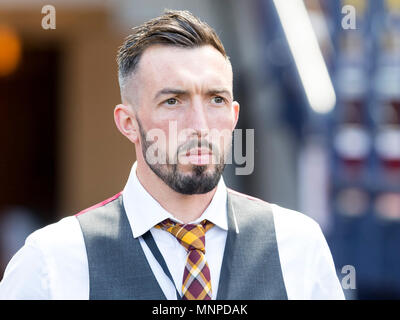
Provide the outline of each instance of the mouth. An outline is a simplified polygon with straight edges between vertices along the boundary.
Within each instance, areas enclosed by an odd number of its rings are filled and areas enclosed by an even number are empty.
[[[206,148],[195,148],[191,149],[186,152],[186,156],[190,156],[192,155],[197,156],[208,155],[212,155],[212,151],[210,149]]]
[[[186,153],[182,154],[186,161],[184,162],[188,162],[194,165],[207,165],[212,163],[212,160],[213,154],[211,150],[207,148],[200,148],[196,147],[198,148],[193,148],[189,150]]]

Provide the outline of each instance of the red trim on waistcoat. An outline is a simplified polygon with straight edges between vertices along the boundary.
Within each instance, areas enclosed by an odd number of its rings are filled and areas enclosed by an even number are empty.
[[[237,191],[233,190],[229,188],[227,188],[227,191],[234,194],[245,197],[246,198],[250,200],[252,200],[267,204],[271,204],[266,201],[262,200],[258,198],[253,197],[246,194],[241,193]]]
[[[89,211],[105,205],[110,202],[118,198],[122,193],[122,191],[120,191],[120,192],[113,196],[99,203],[92,206],[81,211],[74,215],[77,216],[78,216],[85,213]]]

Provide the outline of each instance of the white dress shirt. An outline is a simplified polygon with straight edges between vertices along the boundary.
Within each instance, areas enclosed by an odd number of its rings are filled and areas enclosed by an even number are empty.
[[[78,220],[75,216],[70,216],[36,231],[27,238],[23,247],[16,253],[7,266],[3,279],[0,283],[0,299],[89,299],[89,275],[87,257],[83,236]],[[318,224],[310,218],[298,212],[273,204],[272,207],[280,261],[288,299],[345,299],[339,282],[329,248]],[[135,162],[122,194],[125,209],[132,231],[133,237],[138,238],[153,272],[167,299],[176,299],[176,287],[180,293],[187,253],[172,234],[153,227],[157,224],[167,218],[181,223],[162,207],[143,187],[136,176],[136,164]],[[211,272],[212,298],[216,299],[228,227],[227,216],[227,190],[222,177],[211,202],[200,218],[190,223],[198,223],[205,218],[216,225],[206,233],[206,258]],[[150,230],[174,280],[174,285],[166,275],[141,236]],[[236,231],[240,231],[240,224]]]

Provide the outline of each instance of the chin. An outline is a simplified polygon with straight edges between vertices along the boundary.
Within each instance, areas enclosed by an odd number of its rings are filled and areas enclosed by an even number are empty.
[[[217,169],[216,165],[210,164],[200,164],[202,165],[196,164],[188,164],[186,165],[178,166],[178,171],[180,171],[180,173],[189,175],[192,174],[198,176],[198,175],[211,174],[216,173]]]

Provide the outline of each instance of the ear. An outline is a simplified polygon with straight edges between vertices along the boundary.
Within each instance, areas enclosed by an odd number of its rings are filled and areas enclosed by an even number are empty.
[[[139,134],[138,127],[135,115],[131,107],[123,104],[118,104],[114,110],[114,120],[117,127],[120,132],[132,142],[135,144],[139,142]]]
[[[234,121],[232,131],[236,126],[238,121],[239,115],[240,106],[238,102],[237,101],[233,101],[232,103],[232,107],[234,115]]]

